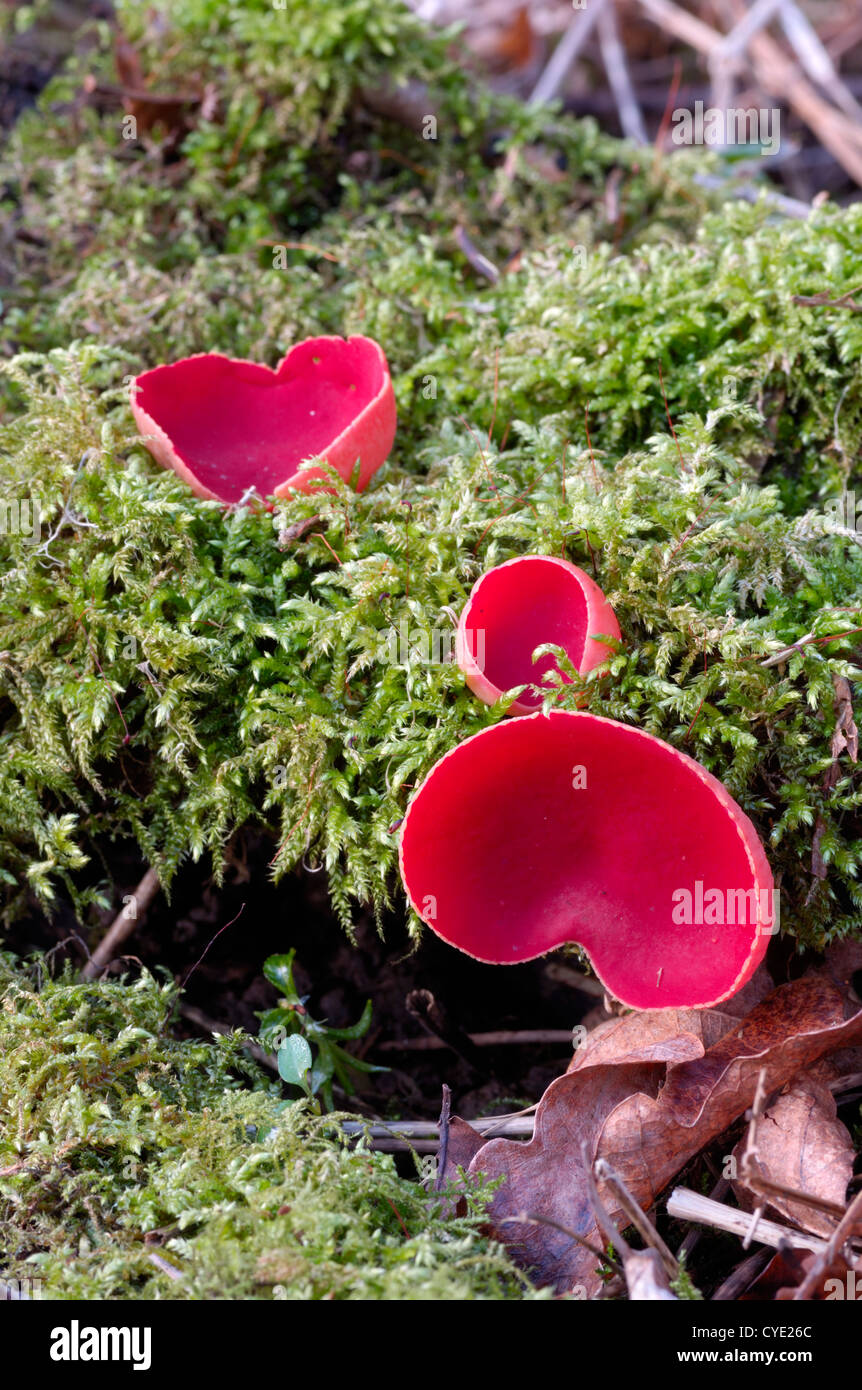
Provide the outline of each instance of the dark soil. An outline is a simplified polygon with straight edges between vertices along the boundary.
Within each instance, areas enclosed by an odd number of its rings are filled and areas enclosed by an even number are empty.
[[[246,835],[237,840],[228,881],[218,888],[201,865],[185,867],[175,880],[169,901],[159,893],[125,944],[126,955],[112,964],[109,973],[135,975],[141,966],[181,981],[190,973],[182,1000],[215,1022],[257,1033],[257,1013],[275,1004],[276,993],[261,974],[266,956],[296,948],[296,978],[313,1016],[341,1027],[357,1020],[367,999],[373,1000],[373,1022],[366,1039],[350,1049],[392,1069],[364,1080],[360,1099],[380,1115],[437,1118],[443,1081],[452,1087],[454,1107],[470,1116],[532,1104],[572,1056],[567,1045],[526,1043],[473,1049],[464,1034],[504,1029],[572,1029],[599,1000],[553,978],[548,959],[505,968],[474,962],[426,931],[418,948],[409,940],[403,915],[390,914],[381,936],[369,914],[357,913],[354,945],[329,910],[325,875],[302,870],[273,886],[267,869],[274,849],[268,837]],[[89,943],[70,906],[60,906],[51,919],[36,910],[7,931],[4,944],[22,955],[34,949],[53,950],[57,967],[65,959],[78,966],[101,933],[95,930]],[[436,1020],[452,1043],[433,1051],[380,1051],[380,1043],[430,1036],[407,1004],[413,991],[430,991],[437,1005]],[[111,866],[125,893],[132,894],[146,867],[130,857],[117,868],[115,848]],[[181,1018],[178,1032],[202,1031]]]
[[[43,89],[69,56],[73,36],[84,22],[108,18],[114,11],[108,0],[55,0],[49,13],[40,18],[40,22],[9,41],[0,50],[0,132],[9,129],[23,111],[34,104]],[[1,0],[6,8],[18,8],[14,0]]]

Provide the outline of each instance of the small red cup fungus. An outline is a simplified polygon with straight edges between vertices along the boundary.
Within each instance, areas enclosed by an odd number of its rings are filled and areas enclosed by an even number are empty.
[[[413,909],[444,940],[485,963],[515,963],[530,960],[566,942],[580,943],[609,992],[632,1008],[709,1007],[734,995],[754,973],[779,922],[772,875],[754,827],[723,785],[697,762],[640,729],[584,713],[557,711],[500,722],[466,740],[437,762],[411,800],[401,830],[399,867]]]
[[[396,429],[396,407],[388,366],[382,348],[370,338],[315,337],[296,344],[275,368],[213,353],[197,355],[144,372],[131,383],[131,407],[148,449],[162,466],[173,469],[199,496],[234,504],[253,489],[262,497],[286,495],[290,489],[309,491],[326,476],[317,468],[298,473],[303,461],[321,456],[347,481],[359,459],[358,490],[362,491],[390,452]]]
[[[484,573],[477,581],[462,612],[456,633],[455,658],[474,694],[487,704],[494,704],[506,690],[521,684],[540,685],[545,671],[557,669],[555,658],[548,653],[533,663],[532,652],[545,642],[563,647],[578,672],[583,675],[608,658],[611,649],[594,635],[621,637],[617,619],[599,586],[582,570],[564,559],[543,555],[529,555],[512,559]],[[525,690],[509,708],[508,714],[529,714],[541,706],[543,695]]]

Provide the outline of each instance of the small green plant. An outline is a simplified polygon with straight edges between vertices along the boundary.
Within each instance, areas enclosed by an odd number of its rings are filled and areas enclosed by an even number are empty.
[[[686,1264],[685,1251],[679,1258],[679,1270],[677,1276],[670,1283],[671,1290],[681,1301],[703,1301],[703,1295],[695,1285]]]
[[[279,1074],[286,1084],[299,1088],[309,1099],[320,1093],[328,1111],[335,1108],[332,1090],[335,1081],[349,1097],[355,1093],[355,1073],[366,1074],[388,1070],[355,1057],[340,1046],[340,1042],[363,1038],[370,1027],[372,1007],[368,1000],[359,1021],[350,1027],[336,1028],[312,1018],[305,1007],[308,996],[300,996],[292,976],[295,951],[291,949],[287,954],[270,956],[263,967],[267,979],[280,990],[282,996],[277,1007],[261,1014],[260,1038],[264,1046],[276,1051]]]
[[[39,1279],[45,1300],[425,1300],[548,1299],[549,1292],[535,1291],[499,1244],[482,1236],[490,1186],[469,1178],[466,1215],[449,1217],[437,1195],[396,1170],[394,1156],[371,1150],[366,1136],[346,1133],[342,1116],[315,1114],[307,1100],[284,1107],[276,1084],[247,1058],[244,1035],[179,1041],[170,1035],[177,990],[144,971],[136,980],[77,981],[69,971],[52,980],[43,957],[26,963],[0,951],[0,1272],[6,1280]]]

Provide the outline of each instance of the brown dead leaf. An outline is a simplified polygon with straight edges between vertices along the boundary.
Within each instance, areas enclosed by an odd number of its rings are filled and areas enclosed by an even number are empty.
[[[762,964],[745,987],[724,1004],[712,1009],[688,1009],[644,1010],[605,1020],[591,1029],[576,1051],[568,1068],[569,1072],[602,1063],[647,1062],[680,1062],[702,1056],[705,1050],[715,1044],[774,989],[774,982]]]
[[[136,48],[122,32],[118,30],[114,45],[114,57],[119,86],[100,82],[91,76],[85,78],[83,86],[88,99],[98,106],[119,105],[126,115],[134,119],[134,139],[159,130],[163,149],[167,153],[174,151],[191,129],[196,116],[203,114],[202,107],[206,107],[205,119],[210,119],[217,106],[217,94],[212,87],[180,93],[160,94],[152,90]]]
[[[858,730],[853,717],[852,694],[851,687],[845,678],[833,674],[833,682],[835,693],[836,723],[831,745],[831,752],[833,759],[838,759],[845,749],[852,763],[858,762],[859,741]]]
[[[611,1163],[641,1206],[647,1208],[687,1161],[726,1130],[752,1103],[760,1071],[765,1069],[767,1093],[774,1092],[830,1051],[862,1041],[862,1011],[830,978],[813,974],[776,990],[701,1055],[682,1061],[584,1065],[553,1082],[538,1106],[534,1138],[526,1145],[499,1139],[489,1141],[474,1155],[470,1170],[505,1179],[490,1210],[494,1230],[523,1264],[531,1266],[538,1281],[564,1290],[580,1283],[592,1294],[600,1287],[594,1256],[569,1238],[540,1227],[520,1228],[514,1240],[504,1218],[526,1213],[558,1222],[593,1244],[601,1243],[584,1181],[584,1165],[601,1155]],[[697,1038],[688,1032],[682,1047],[690,1049]]]
[[[123,93],[123,106],[136,121],[138,135],[149,134],[160,128],[163,134],[163,145],[174,148],[191,128],[189,117],[193,108],[199,104],[200,98],[193,95],[162,95],[126,88]]]
[[[792,1301],[799,1286],[818,1261],[816,1253],[800,1250],[787,1250],[778,1252],[747,1291],[740,1295],[740,1301]],[[862,1297],[862,1277],[852,1271],[843,1259],[839,1258],[823,1271],[817,1288],[812,1295],[814,1301],[832,1300],[849,1297],[854,1301]]]
[[[458,1178],[457,1168],[467,1169],[472,1159],[487,1141],[484,1135],[475,1129],[467,1122],[456,1116],[451,1119],[449,1126],[449,1133],[445,1164],[438,1176],[438,1182],[442,1185],[446,1182]]]
[[[827,879],[828,867],[820,849],[822,840],[826,827],[823,816],[818,813],[812,838],[811,871],[815,880],[821,881]],[[806,898],[806,906],[813,898],[816,884],[813,885]]]
[[[737,1019],[716,1011],[692,1009],[669,1009],[636,1012],[602,1022],[592,1030],[574,1055],[567,1070],[572,1072],[600,1065],[619,1065],[654,1062],[679,1063],[699,1057],[737,1024]]]
[[[123,33],[118,31],[114,45],[114,58],[118,79],[124,88],[145,88],[146,80],[137,50],[131,42]]]
[[[601,1248],[602,1242],[595,1221],[585,1179],[582,1152],[585,1147],[589,1163],[596,1158],[601,1130],[607,1118],[633,1092],[657,1090],[664,1066],[660,1064],[602,1065],[567,1074],[551,1084],[537,1110],[534,1137],[527,1145],[500,1139],[490,1139],[474,1157],[468,1171],[507,1179],[495,1196],[490,1212],[493,1232],[525,1268],[531,1268],[540,1283],[557,1283],[566,1289],[578,1281],[591,1294],[599,1284],[593,1273],[597,1259],[561,1231],[545,1226],[503,1224],[512,1217],[537,1215],[573,1231]]]
[[[759,1119],[755,1136],[755,1152],[748,1157],[754,1173],[774,1183],[834,1204],[843,1211],[855,1155],[850,1133],[837,1117],[836,1104],[828,1083],[838,1074],[830,1058],[821,1060],[789,1085]],[[732,1185],[742,1208],[752,1210],[762,1202],[773,1212],[812,1233],[828,1237],[837,1225],[837,1218],[806,1204],[775,1193],[761,1194],[746,1182],[742,1159],[747,1140],[742,1140],[735,1150],[740,1176]]]
[[[471,33],[471,46],[490,70],[499,73],[515,71],[528,67],[535,59],[537,50],[537,39],[532,26],[528,5],[521,5],[514,14],[508,14],[493,26],[483,26]]]

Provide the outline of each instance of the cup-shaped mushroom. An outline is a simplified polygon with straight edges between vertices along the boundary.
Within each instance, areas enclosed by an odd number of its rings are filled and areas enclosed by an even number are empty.
[[[750,979],[778,925],[777,899],[767,859],[753,824],[719,781],[693,759],[637,728],[585,713],[557,711],[502,721],[459,744],[435,765],[411,799],[401,830],[400,869],[409,899],[417,914],[444,940],[483,962],[512,963],[527,961],[567,942],[579,943],[610,993],[633,1008],[707,1007],[730,997]]]
[[[599,587],[582,569],[559,557],[531,555],[513,559],[487,571],[478,579],[461,614],[456,635],[456,660],[474,694],[485,703],[494,704],[505,691],[521,684],[540,685],[545,672],[558,669],[553,654],[545,654],[533,662],[532,653],[543,644],[552,643],[563,649],[581,676],[606,660],[612,650],[599,636],[621,637],[616,615]],[[508,714],[529,714],[541,706],[543,695],[526,689],[510,707]]]
[[[322,469],[299,469],[309,459],[322,458],[346,480],[350,480],[358,463],[357,487],[361,492],[390,453],[396,429],[396,405],[387,361],[381,347],[369,338],[316,337],[296,344],[275,368],[218,354],[200,354],[144,372],[131,383],[131,404],[136,423],[150,452],[162,466],[174,469],[198,495],[231,505],[253,490],[261,497],[284,496],[292,489],[304,492],[321,485]]]

